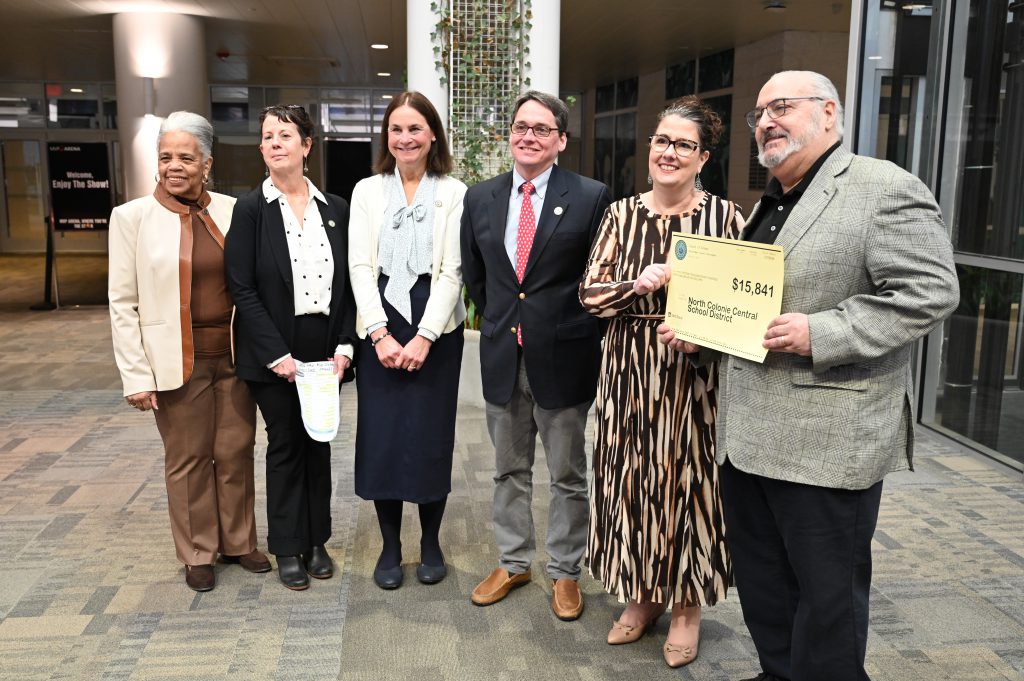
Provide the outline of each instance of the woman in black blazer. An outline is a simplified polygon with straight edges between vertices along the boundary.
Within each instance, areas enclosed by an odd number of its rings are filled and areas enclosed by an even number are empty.
[[[268,444],[266,455],[268,548],[277,558],[280,581],[291,590],[308,589],[310,575],[321,580],[333,576],[333,564],[325,546],[331,532],[330,501],[331,495],[330,444],[315,441],[305,432],[295,385],[296,362],[333,360],[336,372],[345,372],[343,380],[351,379],[351,365],[355,341],[355,307],[347,275],[347,238],[348,204],[340,197],[322,194],[304,175],[314,132],[313,124],[302,106],[271,106],[261,112],[261,152],[269,173],[262,185],[237,201],[225,247],[225,261],[229,287],[237,309],[236,373],[247,381],[267,426]]]

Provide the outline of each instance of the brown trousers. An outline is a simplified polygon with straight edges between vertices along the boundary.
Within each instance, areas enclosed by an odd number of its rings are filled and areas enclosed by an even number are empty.
[[[178,559],[187,565],[214,564],[218,553],[235,556],[250,553],[257,546],[254,510],[254,486],[255,404],[244,381],[236,378],[229,355],[215,358],[196,358],[192,375],[187,383],[178,389],[159,392],[156,420],[165,448],[165,475],[172,534]]]

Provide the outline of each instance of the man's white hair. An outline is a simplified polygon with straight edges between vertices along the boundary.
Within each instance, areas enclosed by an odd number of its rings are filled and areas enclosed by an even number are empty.
[[[772,77],[781,76],[795,76],[809,81],[812,95],[835,103],[836,117],[834,130],[840,141],[844,134],[844,109],[836,87],[829,78],[819,73],[812,71],[789,70],[775,73]]]

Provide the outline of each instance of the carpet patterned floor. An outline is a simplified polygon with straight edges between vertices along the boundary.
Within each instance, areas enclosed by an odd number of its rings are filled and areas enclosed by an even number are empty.
[[[481,409],[460,408],[452,494],[441,534],[452,573],[442,584],[427,587],[416,582],[413,572],[418,556],[418,526],[413,508],[407,507],[403,537],[406,585],[394,592],[379,591],[370,580],[379,547],[372,506],[352,493],[354,395],[351,387],[343,389],[343,426],[334,444],[334,534],[328,546],[339,568],[335,577],[298,594],[282,588],[274,574],[252,575],[235,566],[218,565],[216,590],[200,595],[187,589],[170,540],[159,437],[151,417],[125,407],[112,360],[106,311],[100,308],[31,313],[12,303],[6,291],[0,306],[0,680],[205,679],[486,680],[738,679],[753,675],[756,660],[741,617],[737,594],[705,612],[699,660],[682,670],[668,670],[659,654],[669,622],[663,617],[653,634],[630,646],[608,647],[603,638],[620,608],[589,577],[582,582],[588,607],[579,622],[563,623],[549,612],[550,585],[543,577],[543,555],[534,563],[534,581],[494,607],[474,608],[467,595],[496,562],[490,525],[491,453]],[[917,472],[888,478],[874,547],[875,563],[868,668],[874,680],[1024,679],[1024,486],[1021,476],[954,449],[921,430]],[[542,456],[535,473],[535,515],[541,538],[545,529],[547,482]],[[262,544],[266,536],[261,465],[266,437],[257,441],[257,517]]]

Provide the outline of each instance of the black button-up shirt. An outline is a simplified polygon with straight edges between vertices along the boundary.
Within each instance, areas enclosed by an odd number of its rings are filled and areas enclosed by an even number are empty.
[[[780,182],[774,176],[769,182],[764,194],[761,199],[756,219],[747,224],[743,234],[743,240],[773,245],[796,204],[828,157],[841,145],[841,140],[832,146],[817,159],[799,183],[788,192],[784,193]]]

